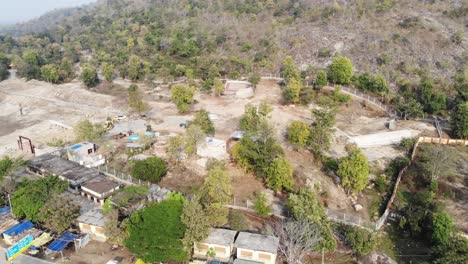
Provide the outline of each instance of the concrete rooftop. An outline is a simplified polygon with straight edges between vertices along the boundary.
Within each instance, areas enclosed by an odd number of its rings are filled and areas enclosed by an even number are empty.
[[[271,253],[276,254],[278,249],[279,243],[279,239],[276,237],[259,234],[250,233],[244,232],[240,232],[235,242],[234,246],[237,248],[250,249],[250,250],[267,252]]]

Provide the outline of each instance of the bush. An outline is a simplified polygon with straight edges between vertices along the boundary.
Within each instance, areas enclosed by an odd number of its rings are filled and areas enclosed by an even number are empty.
[[[247,227],[247,220],[245,216],[242,212],[233,210],[231,210],[228,217],[229,219],[229,225],[233,230],[242,231],[240,230],[245,230]]]
[[[256,213],[260,216],[265,218],[266,217],[270,214],[272,210],[271,209],[267,204],[267,199],[264,193],[257,193],[255,198],[254,205],[254,209]]]
[[[327,77],[327,73],[325,71],[321,70],[317,73],[317,74],[315,82],[315,88],[318,89],[322,88],[322,87],[327,85],[328,84]]]
[[[99,81],[96,70],[97,69],[93,68],[85,66],[80,76],[80,78],[87,87],[92,87],[96,86],[99,82]]]
[[[381,193],[385,192],[387,187],[386,179],[385,175],[381,175],[377,177],[375,181],[375,186],[376,190],[380,192]]]
[[[309,130],[309,126],[305,123],[301,121],[294,121],[288,126],[287,131],[287,136],[288,142],[295,146],[299,148],[302,148],[306,146],[310,132]]]
[[[341,226],[341,232],[345,238],[345,243],[351,247],[353,253],[361,256],[366,255],[373,250],[376,243],[375,237],[369,232],[362,229],[348,226]]]
[[[158,183],[161,179],[167,172],[167,167],[165,161],[157,157],[151,157],[144,160],[135,161],[133,165],[131,173],[133,177],[146,181],[149,181],[153,183]]]

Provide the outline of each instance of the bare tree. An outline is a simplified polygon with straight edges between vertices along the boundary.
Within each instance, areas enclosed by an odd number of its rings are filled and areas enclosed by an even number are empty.
[[[317,225],[309,220],[306,219],[302,220],[288,220],[275,222],[273,225],[273,232],[280,240],[279,250],[284,257],[287,263],[294,264],[301,264],[306,254],[313,251],[319,243],[321,239],[320,231]]]
[[[426,175],[429,176],[432,181],[436,180],[443,175],[441,174],[450,175],[453,171],[452,166],[454,166],[454,158],[453,154],[449,149],[438,146],[432,146],[423,148],[422,163],[423,168],[426,172]]]

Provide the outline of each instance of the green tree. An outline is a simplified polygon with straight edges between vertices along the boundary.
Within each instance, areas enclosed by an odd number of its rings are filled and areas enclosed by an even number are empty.
[[[451,117],[452,135],[457,138],[464,139],[468,139],[468,100],[467,102],[459,103],[452,112]]]
[[[207,238],[209,232],[210,224],[210,220],[204,210],[199,200],[195,197],[185,202],[182,215],[182,222],[186,227],[186,229],[183,240],[183,243],[188,253],[190,253],[193,246],[195,242],[199,242]]]
[[[1,53],[0,54],[0,81],[2,81],[8,78],[9,74],[9,73],[8,69],[11,62],[10,58],[8,58],[5,54]]]
[[[433,251],[434,258],[432,262],[436,264],[459,263],[468,263],[468,239],[459,235],[455,235],[449,239],[447,243],[436,246]]]
[[[302,90],[302,84],[300,80],[298,79],[289,79],[289,80],[286,85],[286,87],[284,91],[284,96],[286,104],[287,103],[299,103],[300,99],[300,95]]]
[[[434,213],[433,216],[432,226],[433,228],[432,238],[433,242],[437,245],[442,244],[447,244],[451,238],[454,231],[454,224],[452,218],[446,213]]]
[[[243,131],[254,133],[258,132],[261,123],[267,119],[272,111],[272,107],[266,102],[262,101],[258,107],[248,103],[245,107],[244,113],[241,117],[240,122],[240,127]]]
[[[75,124],[74,131],[75,136],[78,141],[90,141],[95,140],[102,136],[103,132],[103,127],[98,124],[94,124],[89,121],[90,120],[84,119]]]
[[[302,189],[297,193],[291,193],[289,196],[286,204],[292,215],[294,219],[299,220],[309,220],[316,224],[319,227],[321,239],[319,244],[315,250],[321,250],[322,248],[328,251],[333,251],[336,247],[336,242],[334,238],[332,229],[330,224],[325,213],[322,205],[317,198],[315,194],[312,190],[308,189]]]
[[[341,228],[341,232],[344,236],[346,244],[350,246],[354,254],[362,256],[369,254],[373,249],[376,243],[375,237],[369,232],[363,229],[358,228],[349,226],[344,226],[344,224]]]
[[[293,173],[293,169],[289,162],[286,158],[282,157],[276,157],[273,161],[267,169],[266,167],[266,181],[267,185],[271,190],[278,191],[285,189],[286,190],[291,190],[294,184]]]
[[[315,88],[317,89],[321,89],[322,87],[327,85],[328,83],[327,77],[327,73],[325,72],[326,71],[320,70],[317,74],[315,82]]]
[[[194,120],[190,122],[189,126],[196,125],[200,127],[206,134],[210,135],[214,135],[215,133],[215,128],[213,123],[209,117],[209,113],[204,109],[202,109],[196,112]]]
[[[61,63],[58,69],[58,73],[62,82],[70,82],[75,76],[75,72],[73,68],[72,62],[69,59],[65,58],[63,58]]]
[[[19,184],[18,188],[12,195],[11,199],[14,215],[19,218],[24,218],[37,223],[40,219],[40,210],[48,200],[52,199],[52,195],[62,193],[68,188],[68,183],[59,179],[57,176],[49,176],[36,180],[25,180]]]
[[[341,179],[343,187],[353,192],[359,192],[363,190],[369,181],[368,177],[369,171],[368,163],[367,159],[360,149],[356,147],[351,150],[348,156],[341,158],[339,163],[337,172]]]
[[[167,171],[167,167],[165,161],[158,157],[150,157],[142,160],[135,161],[132,167],[131,175],[136,178],[154,183],[158,183],[162,177],[166,175]]]
[[[160,203],[151,204],[145,208],[137,211],[131,216],[126,227],[129,236],[125,239],[124,244],[132,253],[146,262],[166,262],[170,261],[183,262],[187,260],[188,255],[183,245],[182,240],[184,236],[186,228],[182,221],[181,216],[183,211],[184,201],[180,199],[176,199],[172,197]]]
[[[88,66],[84,66],[80,76],[80,78],[87,87],[92,87],[96,86],[99,82],[98,76],[95,68],[90,67]]]
[[[213,90],[216,96],[220,96],[224,91],[225,90],[224,85],[220,79],[219,78],[215,78],[213,81]]]
[[[41,67],[41,76],[43,80],[50,83],[54,83],[54,84],[58,83],[60,78],[56,67],[57,66],[49,64]]]
[[[319,157],[319,158],[323,158],[324,152],[328,150],[331,145],[332,135],[334,131],[333,127],[335,123],[335,119],[336,113],[335,109],[318,109],[312,111],[312,118],[314,122],[309,129],[309,134],[308,145],[313,153]]]
[[[171,96],[172,100],[176,105],[180,113],[188,112],[190,104],[194,103],[194,98],[195,90],[194,88],[184,84],[177,84],[171,87]]]
[[[298,69],[296,68],[294,60],[291,56],[287,56],[284,61],[283,64],[282,71],[282,75],[284,79],[286,84],[287,84],[292,80],[300,80],[300,74]]]
[[[102,66],[102,72],[106,81],[111,82],[112,82],[114,74],[114,65],[112,64],[106,63],[108,62],[103,62],[101,68]]]
[[[0,161],[0,181],[1,183],[1,179],[8,174],[11,169],[13,168],[14,162],[9,156],[4,156]]]
[[[288,142],[297,147],[298,148],[302,148],[306,146],[307,144],[310,133],[309,126],[305,123],[301,121],[294,121],[288,126],[287,131],[287,136]]]
[[[40,68],[42,61],[41,57],[40,57],[38,52],[34,50],[27,50],[23,53],[22,57],[22,61],[18,64],[18,75],[27,79],[27,80],[34,79],[38,79],[40,76]]]
[[[337,56],[339,57],[335,57],[332,63],[329,68],[328,75],[329,80],[333,83],[345,85],[351,83],[351,79],[353,72],[353,66],[351,62],[348,58],[344,57],[341,57]]]
[[[69,198],[57,195],[54,195],[48,199],[44,205],[40,210],[38,218],[42,225],[57,234],[62,232],[66,230],[73,224],[80,214],[80,207],[76,204]]]
[[[249,76],[248,81],[249,82],[253,85],[254,88],[256,88],[256,87],[260,81],[261,80],[261,76],[257,73],[253,73],[253,74]]]
[[[255,195],[254,204],[254,209],[256,213],[260,216],[264,218],[268,217],[272,210],[267,204],[267,199],[265,195],[265,194],[260,192]]]
[[[149,105],[143,101],[143,96],[139,89],[137,85],[133,84],[128,88],[128,101],[129,107],[136,111],[141,115],[141,113],[148,110],[149,109]]]
[[[134,55],[132,55],[129,60],[128,71],[128,76],[131,81],[135,81],[139,80],[143,78],[143,66],[141,60],[138,56]]]
[[[223,164],[218,162],[210,165],[208,169],[208,174],[200,191],[201,195],[201,201],[206,211],[212,226],[221,226],[227,223],[229,210],[223,205],[229,204],[232,199],[232,188],[229,176]]]

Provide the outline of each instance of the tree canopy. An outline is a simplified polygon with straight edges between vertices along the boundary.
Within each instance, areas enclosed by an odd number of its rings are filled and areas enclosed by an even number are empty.
[[[340,57],[339,56],[335,57],[332,63],[329,68],[328,75],[329,80],[333,83],[337,84],[341,84],[345,85],[351,83],[351,79],[353,72],[353,66],[351,62],[348,58],[344,57]]]
[[[80,78],[87,87],[92,87],[96,86],[99,82],[96,69],[88,66],[85,66],[82,71]]]
[[[232,200],[232,188],[229,176],[226,171],[223,162],[213,161],[208,166],[208,173],[200,190],[201,196],[201,202],[203,205],[210,220],[212,226],[221,226],[227,223],[229,210],[223,205],[229,204]]]
[[[322,205],[317,198],[315,193],[309,189],[302,189],[298,191],[300,192],[290,194],[287,201],[287,207],[290,211],[294,219],[302,221],[303,220],[307,220],[311,221],[318,226],[320,231],[321,237],[319,245],[313,249],[318,250],[323,248],[329,251],[333,251],[336,246],[336,242],[333,236],[332,228],[326,216]]]
[[[196,112],[194,120],[190,122],[189,126],[196,125],[200,127],[207,135],[214,135],[215,131],[215,129],[214,125],[212,121],[209,117],[209,112],[204,109],[202,109]]]
[[[19,218],[24,218],[36,222],[41,221],[40,212],[47,200],[52,199],[53,195],[63,193],[68,187],[68,183],[59,179],[57,176],[49,176],[36,180],[25,180],[19,184],[18,189],[13,194],[11,198],[14,215]]]
[[[369,180],[368,178],[369,170],[368,162],[365,156],[359,148],[353,148],[347,156],[342,158],[339,163],[338,168],[338,174],[341,178],[343,186],[347,189],[353,192],[359,192],[363,190],[366,186]]]
[[[149,105],[143,101],[143,96],[137,85],[133,84],[128,88],[128,103],[129,107],[140,114],[145,111],[149,110]]]
[[[134,254],[146,262],[163,262],[172,261],[183,262],[187,260],[188,255],[184,248],[182,241],[185,233],[186,227],[182,221],[181,216],[183,211],[184,203],[183,199],[170,197],[170,198],[160,203],[150,205],[132,214],[129,220],[126,229],[129,234],[123,244]]]
[[[190,106],[194,101],[195,88],[189,86],[184,84],[177,84],[171,87],[171,96],[172,100],[176,105],[180,113],[183,113],[188,111]]]
[[[54,195],[48,199],[40,211],[39,216],[40,221],[45,227],[58,234],[66,230],[73,224],[80,214],[80,206],[76,204],[69,198],[57,195]]]
[[[167,167],[165,161],[158,157],[150,157],[143,160],[139,160],[134,162],[132,168],[131,175],[136,178],[154,183],[158,183],[161,179],[167,172]]]
[[[291,123],[288,127],[287,132],[287,138],[289,142],[290,143],[299,148],[302,148],[306,146],[309,138],[310,133],[309,129],[309,125],[301,121],[296,120]]]

